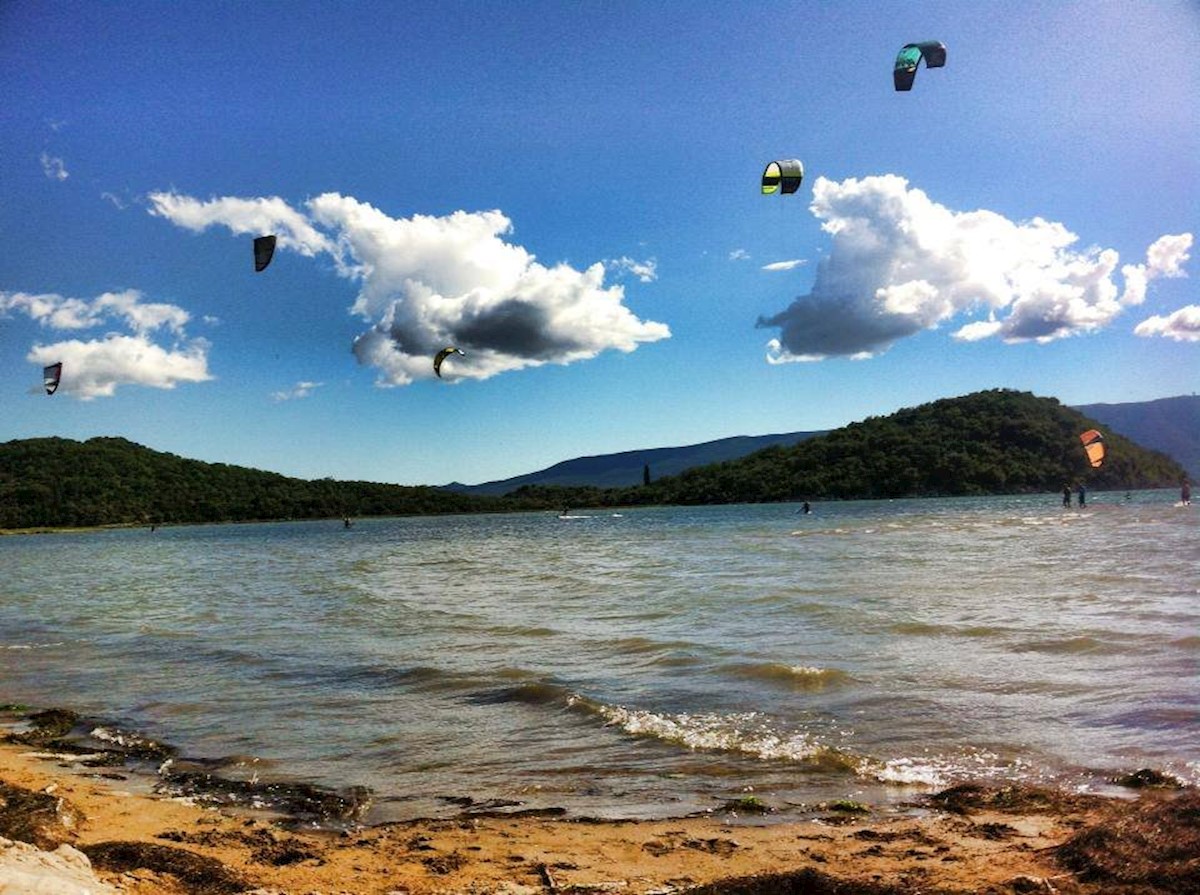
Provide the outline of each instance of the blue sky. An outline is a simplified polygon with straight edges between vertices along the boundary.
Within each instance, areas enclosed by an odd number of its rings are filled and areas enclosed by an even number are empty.
[[[0,438],[122,436],[162,451],[305,476],[421,484],[500,479],[581,455],[690,443],[735,435],[822,429],[983,388],[1019,388],[1074,404],[1144,400],[1194,392],[1200,377],[1200,300],[1193,236],[1200,228],[1200,9],[1196,2],[703,3],[91,3],[8,0],[0,5]],[[947,66],[919,72],[911,94],[892,90],[891,61],[906,41],[944,41]],[[767,161],[801,158],[806,180],[794,196],[762,196],[759,181]],[[254,274],[250,241],[259,232],[279,233],[279,250],[266,272]],[[65,361],[61,391],[41,393],[42,364]],[[431,353],[455,342],[466,350],[433,378]]]

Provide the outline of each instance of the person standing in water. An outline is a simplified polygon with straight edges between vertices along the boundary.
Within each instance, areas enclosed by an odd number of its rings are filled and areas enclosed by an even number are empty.
[[[1068,508],[1071,504],[1071,488],[1068,483],[1064,483],[1062,494],[1063,494],[1062,505]]]
[[[1086,493],[1084,483],[1079,483],[1077,490],[1077,494],[1078,506],[1081,508],[1086,505]]]
[[[1186,477],[1182,480],[1181,487],[1181,503],[1185,506],[1190,506],[1191,496],[1190,485],[1189,481]]]

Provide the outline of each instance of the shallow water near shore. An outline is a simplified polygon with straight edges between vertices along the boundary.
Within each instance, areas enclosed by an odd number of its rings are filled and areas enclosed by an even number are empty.
[[[173,743],[189,756],[223,760],[228,775],[371,788],[370,822],[457,813],[465,807],[563,808],[575,815],[648,818],[711,809],[752,792],[784,818],[827,798],[892,803],[962,780],[1018,780],[1099,789],[1110,775],[1148,765],[1200,784],[1200,578],[1200,515],[1167,491],[1091,495],[1088,508],[1061,508],[1055,495],[817,504],[808,516],[794,504],[575,511],[569,520],[548,514],[367,519],[345,530],[339,521],[140,529],[0,539],[0,701],[69,707]]]

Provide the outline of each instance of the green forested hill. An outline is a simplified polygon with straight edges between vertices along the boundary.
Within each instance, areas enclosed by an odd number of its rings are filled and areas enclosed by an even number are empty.
[[[772,447],[733,461],[693,469],[642,488],[601,491],[579,489],[562,495],[562,502],[710,504],[714,503],[1015,493],[1059,490],[1065,482],[1080,482],[1095,490],[1177,486],[1184,471],[1168,456],[1144,449],[1053,399],[1007,390],[992,390],[940,401],[859,422],[789,447]],[[1078,435],[1092,426],[1104,430],[1109,457],[1099,470],[1087,464]],[[550,489],[528,488],[515,492],[526,497],[548,498]]]
[[[292,518],[325,518],[337,516],[394,515],[498,509],[496,499],[452,494],[430,487],[409,487],[362,482],[308,481],[231,465],[205,463],[155,451],[120,438],[94,438],[82,443],[60,438],[42,438],[0,443],[0,528],[26,528],[42,526],[88,526],[108,524],[235,521]]]
[[[738,459],[697,468],[641,486],[609,489],[526,486],[504,497],[466,495],[437,488],[326,480],[309,481],[223,464],[210,464],[152,450],[119,438],[97,438],[81,443],[58,437],[0,443],[0,529],[138,523],[203,522],[537,509],[592,505],[693,504],[1057,491],[1066,482],[1081,481],[1094,490],[1177,486],[1184,473],[1179,464],[1162,454],[1147,450],[1052,399],[1006,390],[994,390],[935,402],[854,424],[791,446],[774,446]],[[1105,432],[1109,456],[1100,470],[1088,467],[1078,435],[1093,425]]]

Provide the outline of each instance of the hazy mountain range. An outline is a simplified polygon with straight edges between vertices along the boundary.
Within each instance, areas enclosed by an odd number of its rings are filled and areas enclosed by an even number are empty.
[[[1200,397],[1194,394],[1135,403],[1082,405],[1075,408],[1085,415],[1106,425],[1146,447],[1166,454],[1181,464],[1188,472],[1193,482],[1200,481]]]
[[[583,457],[560,462],[542,470],[506,479],[470,485],[455,482],[443,487],[449,490],[470,494],[502,495],[525,485],[623,487],[641,484],[647,465],[652,478],[677,475],[688,469],[739,458],[774,445],[790,446],[815,436],[826,434],[823,430],[752,436],[736,436],[687,446],[654,448]],[[1194,481],[1200,480],[1200,396],[1189,395],[1133,403],[1081,405],[1073,408],[1146,447],[1166,453],[1182,465]]]

